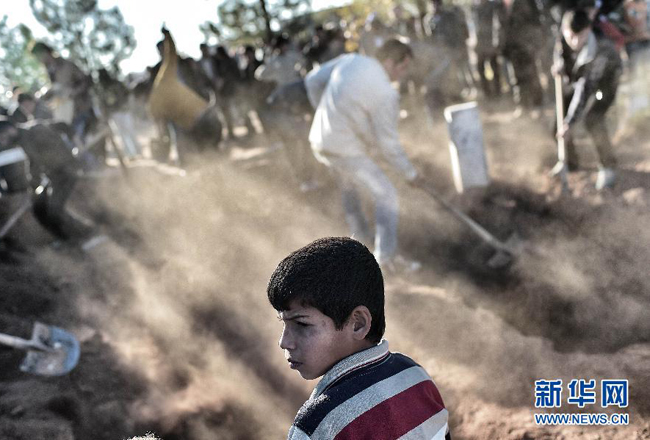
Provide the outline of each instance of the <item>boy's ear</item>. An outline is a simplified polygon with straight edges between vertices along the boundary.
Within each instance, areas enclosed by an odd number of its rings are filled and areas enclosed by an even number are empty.
[[[352,312],[350,317],[350,321],[352,325],[352,335],[355,340],[362,340],[366,337],[370,330],[372,322],[372,318],[371,314],[369,310],[366,306],[357,306]]]

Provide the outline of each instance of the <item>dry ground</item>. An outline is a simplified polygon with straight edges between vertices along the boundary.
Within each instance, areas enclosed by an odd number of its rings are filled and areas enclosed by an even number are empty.
[[[30,323],[36,319],[72,330],[82,342],[79,366],[67,377],[44,379],[19,373],[20,354],[0,348],[0,438],[20,440],[119,439],[153,430],[166,440],[283,439],[294,415],[313,386],[288,369],[277,343],[281,326],[265,297],[265,285],[276,264],[289,252],[320,236],[347,234],[337,192],[332,184],[308,194],[298,193],[280,153],[269,149],[260,135],[249,150],[231,149],[230,157],[210,153],[189,166],[185,177],[161,173],[150,167],[132,167],[127,178],[115,177],[82,183],[72,204],[75,210],[92,219],[111,240],[84,253],[73,246],[54,247],[32,219],[26,218],[13,233],[28,247],[23,253],[2,251],[0,266],[0,330],[27,336]],[[622,170],[617,187],[599,194],[593,188],[594,172],[589,143],[583,144],[585,171],[571,175],[572,195],[560,198],[557,185],[544,175],[553,161],[554,145],[545,122],[513,118],[505,106],[482,107],[485,141],[493,184],[483,193],[460,197],[452,191],[446,128],[417,115],[402,121],[406,150],[426,176],[451,200],[504,240],[515,231],[526,246],[521,257],[509,270],[495,272],[484,267],[490,251],[424,194],[397,181],[401,199],[400,237],[402,252],[425,263],[417,275],[387,277],[387,334],[392,350],[409,353],[434,376],[449,409],[454,439],[650,439],[650,279],[648,275],[650,194],[650,133],[639,131],[620,140],[617,148]],[[630,379],[630,425],[625,427],[539,427],[534,424],[534,380],[543,378]]]

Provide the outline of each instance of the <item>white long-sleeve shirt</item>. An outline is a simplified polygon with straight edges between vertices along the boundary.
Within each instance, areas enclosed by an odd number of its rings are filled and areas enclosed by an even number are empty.
[[[392,86],[387,73],[378,60],[358,54],[347,54],[338,57],[325,64],[318,70],[307,75],[305,82],[310,102],[317,108],[309,135],[309,139],[316,156],[326,163],[330,157],[355,157],[367,155],[367,148],[378,146],[391,165],[401,172],[408,181],[416,178],[417,172],[402,149],[398,133],[399,103],[399,94]]]

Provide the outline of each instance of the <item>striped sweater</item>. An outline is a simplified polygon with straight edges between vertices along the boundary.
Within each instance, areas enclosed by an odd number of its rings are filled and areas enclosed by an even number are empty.
[[[447,440],[451,438],[447,428],[448,413],[434,383],[425,370],[408,357],[388,350],[388,342],[384,340],[376,346],[345,358],[327,372],[299,411],[289,432],[288,440],[353,440],[367,439],[372,440],[407,439]]]

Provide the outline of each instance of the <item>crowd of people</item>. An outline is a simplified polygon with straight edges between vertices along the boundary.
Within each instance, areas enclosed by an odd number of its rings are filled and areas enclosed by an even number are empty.
[[[223,150],[224,140],[234,144],[257,134],[281,146],[300,190],[309,191],[322,185],[323,164],[340,187],[346,218],[354,236],[371,245],[380,264],[387,267],[398,263],[410,269],[418,266],[399,255],[397,243],[398,197],[394,186],[372,157],[375,148],[414,186],[422,179],[401,147],[397,128],[401,95],[411,95],[410,104],[420,106],[433,118],[439,118],[446,106],[476,99],[512,101],[515,115],[537,119],[545,106],[553,101],[554,82],[563,86],[562,118],[553,134],[565,142],[568,171],[579,168],[573,140],[577,121],[583,120],[596,148],[599,166],[597,188],[611,187],[616,181],[616,157],[604,117],[614,102],[622,73],[633,87],[630,110],[646,109],[648,92],[644,79],[647,69],[650,38],[646,0],[568,0],[557,4],[531,0],[478,0],[468,9],[447,0],[432,0],[429,15],[414,13],[401,5],[393,8],[386,20],[373,13],[361,24],[331,21],[291,36],[281,32],[262,46],[200,45],[200,60],[178,55],[171,31],[163,27],[159,63],[120,81],[107,71],[85,72],[41,41],[31,51],[46,69],[50,82],[48,92],[41,95],[15,88],[12,107],[0,109],[0,178],[2,186],[0,229],[11,215],[10,195],[38,189],[32,205],[39,221],[60,239],[70,239],[82,229],[67,216],[65,206],[79,176],[101,171],[111,150],[123,165],[142,156],[183,165],[187,156],[209,149]],[[368,191],[376,209],[374,234],[361,210],[362,188]],[[142,143],[143,126],[156,133],[149,145]],[[9,239],[1,228],[0,239]]]

